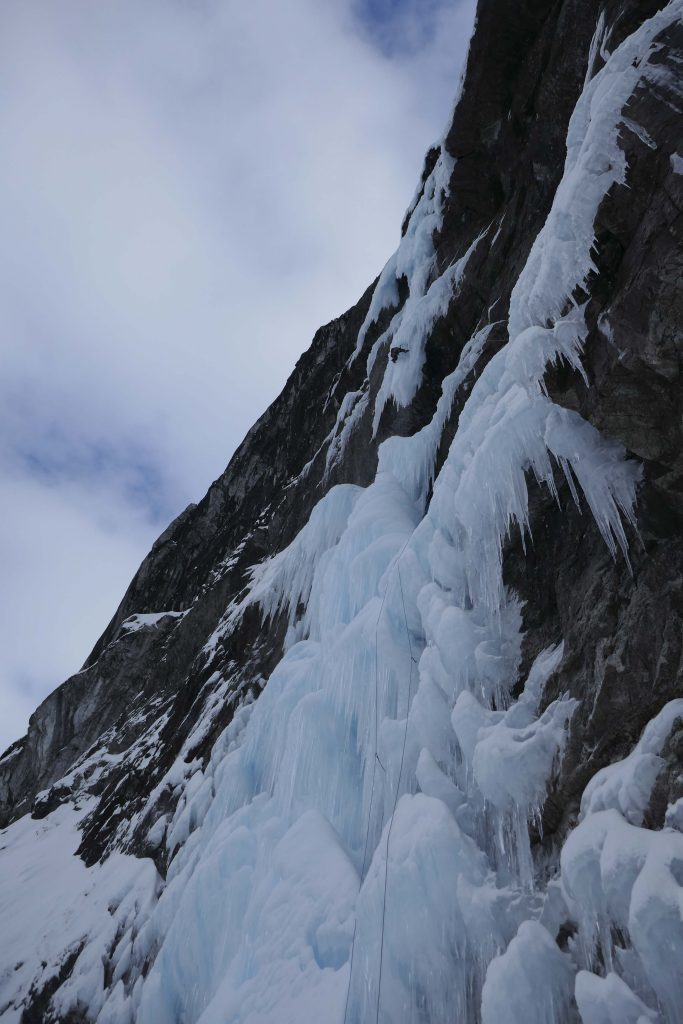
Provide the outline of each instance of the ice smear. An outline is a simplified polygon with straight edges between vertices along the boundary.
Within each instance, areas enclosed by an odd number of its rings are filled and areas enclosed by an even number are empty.
[[[613,184],[625,184],[627,167],[624,153],[619,146],[619,128],[625,107],[640,81],[652,73],[648,65],[657,36],[681,16],[681,4],[674,0],[646,21],[613,52],[602,69],[585,86],[570,120],[567,141],[567,156],[563,177],[556,192],[548,219],[532,248],[530,256],[512,295],[510,313],[510,329],[513,336],[534,324],[544,325],[547,318],[559,318],[577,286],[585,289],[589,275],[596,270],[591,253],[595,237],[594,225],[600,203]]]
[[[443,380],[441,394],[434,415],[429,423],[416,433],[408,437],[391,436],[379,446],[379,471],[391,472],[415,501],[425,502],[428,491],[433,482],[437,455],[444,429],[450,416],[456,393],[474,370],[495,324],[489,324],[477,332],[464,346],[456,369]]]
[[[584,82],[584,90],[594,73],[598,56],[602,56],[607,27],[604,10],[602,10],[598,17],[595,31],[590,44],[585,77]]]
[[[325,480],[343,452],[351,435],[356,428],[368,405],[369,395],[367,390],[360,389],[346,394],[343,399],[338,412],[335,424],[330,436],[325,465]]]
[[[373,421],[373,433],[377,431],[383,409],[390,400],[400,407],[408,405],[418,390],[421,381],[427,340],[435,322],[446,314],[469,261],[486,232],[482,232],[470,245],[464,254],[431,283],[424,292],[421,267],[411,268],[410,293],[403,307],[393,320],[389,330],[390,338],[389,358],[375,402]],[[374,349],[371,359],[375,358],[378,349]],[[369,359],[369,371],[372,364]]]
[[[412,210],[406,233],[382,272],[373,293],[369,309],[360,331],[353,359],[357,357],[364,345],[368,330],[384,310],[400,306],[399,281],[405,281],[408,295],[401,307],[395,312],[389,325],[375,342],[368,356],[367,370],[370,375],[382,346],[389,342],[388,359],[381,385],[375,400],[373,419],[373,432],[377,430],[382,411],[389,400],[403,407],[410,402],[419,387],[425,356],[426,341],[436,320],[446,314],[469,260],[486,233],[482,233],[473,240],[463,254],[441,273],[437,271],[434,238],[442,222],[444,203],[448,193],[454,162],[441,142],[438,157]],[[336,443],[334,459],[345,440],[340,437]]]
[[[267,615],[272,615],[285,601],[294,616],[300,603],[307,604],[316,566],[322,555],[336,544],[344,531],[353,506],[362,489],[353,485],[345,484],[332,488],[315,507],[308,522],[289,547],[262,564],[253,572],[252,583],[247,600],[251,604],[259,604]]]
[[[454,163],[443,142],[438,144],[439,152],[435,165],[425,182],[418,199],[413,206],[406,234],[402,238],[398,248],[386,264],[375,287],[368,312],[359,332],[356,348],[352,358],[356,358],[362,350],[368,330],[378,319],[383,310],[397,306],[399,302],[399,279],[406,278],[412,295],[417,297],[425,294],[433,267],[434,256],[433,237],[441,223],[444,199],[448,191]],[[373,354],[377,351],[381,338],[373,347]],[[370,355],[371,365],[375,358]]]

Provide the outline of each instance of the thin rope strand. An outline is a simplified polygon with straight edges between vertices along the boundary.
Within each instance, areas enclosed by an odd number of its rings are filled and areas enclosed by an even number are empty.
[[[391,817],[387,833],[385,869],[380,942],[380,957],[377,992],[375,1024],[379,1023],[384,942],[389,864],[389,848],[396,810],[399,797],[403,772],[406,746],[411,693],[412,689],[412,668],[414,661],[405,605],[404,593],[400,571],[400,567],[397,563],[397,568],[410,658],[409,665],[409,681],[406,711],[406,718],[399,772]]]
[[[375,699],[374,703],[375,733],[375,744],[371,788],[362,865],[361,870],[359,891],[364,881],[372,816],[377,767],[378,762],[386,775],[386,771],[378,755],[378,702],[379,698],[378,683],[378,638],[379,626],[390,584],[389,574],[375,624],[375,666],[374,681]],[[354,924],[349,963],[349,977],[347,987],[343,1024],[347,1024],[347,1020],[355,950],[355,945],[357,930],[357,911],[354,917]],[[390,569],[390,574],[395,568],[399,575],[399,582],[401,584],[399,564],[411,538],[408,537]],[[381,977],[381,959],[380,961],[380,979]],[[408,634],[408,640],[410,648],[410,638]],[[403,603],[405,618],[405,603]],[[401,583],[402,600],[403,591]]]

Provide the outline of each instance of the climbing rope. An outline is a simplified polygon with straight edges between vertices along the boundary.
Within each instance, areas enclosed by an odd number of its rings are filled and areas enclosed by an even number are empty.
[[[388,828],[385,855],[385,872],[382,907],[380,938],[380,956],[375,1014],[375,1024],[378,1024],[380,1004],[388,882],[389,848],[395,813],[399,797],[404,765],[411,694],[413,664],[417,664],[413,656],[400,568],[400,562],[408,543],[407,539],[394,564],[398,577],[410,659],[409,668],[409,679],[405,725],[399,771],[393,806]],[[365,877],[375,789],[377,767],[378,763],[386,776],[386,770],[378,754],[379,724],[378,706],[379,698],[379,686],[378,641],[379,627],[391,580],[388,578],[380,606],[375,627],[374,715],[375,737],[372,779],[361,873],[361,886]],[[343,1023],[347,1023],[354,958],[358,916],[356,912],[351,945],[349,976],[347,988]]]
[[[400,589],[410,658],[409,669],[409,679],[405,725],[399,771],[391,817],[387,833],[385,860],[385,870],[380,939],[380,959],[378,977],[376,1010],[375,1019],[378,1024],[380,1004],[383,961],[384,940],[389,866],[389,849],[394,820],[401,787],[407,738],[408,722],[412,685],[412,671],[415,661],[413,657],[406,611],[404,594],[400,570],[400,566],[397,561],[397,571]]]

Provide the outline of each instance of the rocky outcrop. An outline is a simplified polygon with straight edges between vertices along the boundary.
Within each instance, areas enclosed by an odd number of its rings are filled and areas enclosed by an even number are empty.
[[[199,504],[189,506],[157,540],[135,576],[111,622],[81,670],[47,698],[31,717],[27,737],[12,745],[0,762],[0,827],[29,810],[34,800],[83,759],[88,762],[115,746],[117,753],[128,751],[117,768],[108,771],[116,798],[109,805],[104,786],[103,807],[93,834],[93,858],[100,855],[111,836],[111,828],[102,831],[103,820],[126,818],[127,808],[121,804],[120,777],[135,774],[135,758],[147,760],[150,746],[139,741],[150,729],[155,737],[155,755],[138,784],[128,791],[135,802],[150,792],[176,755],[200,716],[209,693],[204,684],[219,669],[238,670],[233,690],[238,701],[250,687],[256,691],[281,653],[282,627],[274,622],[265,635],[257,616],[248,616],[208,659],[201,652],[230,603],[243,591],[251,566],[288,543],[302,526],[321,492],[324,457],[305,468],[334,425],[341,398],[332,396],[325,408],[319,399],[339,380],[341,396],[364,375],[360,361],[350,372],[346,365],[369,303],[370,288],[354,309],[318,331],[308,352],[300,359],[283,392],[250,431],[223,474]],[[375,473],[375,448],[359,446],[355,455],[355,476],[367,480]],[[214,736],[228,723],[234,703],[229,699],[216,712],[209,735]],[[164,713],[169,720],[157,741],[157,724]],[[71,787],[60,786],[59,793],[72,794]]]
[[[157,540],[81,672],[49,696],[31,718],[28,735],[0,760],[0,822],[8,823],[99,745],[131,750],[164,710],[169,716],[145,776],[132,791],[137,802],[154,788],[201,716],[215,671],[235,672],[235,700],[258,689],[281,653],[284,623],[242,622],[208,659],[201,651],[227,608],[242,593],[250,566],[291,542],[322,493],[337,482],[369,483],[375,473],[377,444],[388,435],[413,433],[430,420],[445,376],[455,368],[465,342],[485,323],[500,321],[486,343],[489,356],[502,344],[510,293],[548,210],[561,175],[568,119],[587,75],[601,65],[599,51],[590,70],[586,65],[596,24],[581,1],[518,3],[482,0],[462,94],[444,145],[456,161],[435,249],[438,268],[451,265],[483,230],[489,233],[470,261],[456,298],[429,333],[422,386],[407,409],[388,404],[373,438],[369,402],[338,461],[327,471],[326,460],[339,408],[346,393],[364,389],[376,394],[386,350],[377,358],[375,379],[364,380],[364,357],[348,363],[370,302],[372,286],[352,310],[320,330],[298,363],[281,396],[252,428],[227,468],[198,505],[188,507]],[[626,629],[642,683],[628,698],[637,708],[629,735],[617,746],[587,737],[586,743],[605,752],[580,773],[581,779],[628,745],[657,706],[676,690],[679,668],[680,618],[681,414],[681,218],[683,178],[672,165],[679,122],[676,80],[663,80],[635,94],[621,141],[629,163],[629,188],[614,188],[599,211],[595,278],[588,305],[587,387],[578,375],[559,368],[548,386],[553,399],[576,410],[642,460],[647,470],[639,512],[640,543],[633,549],[634,579],[615,567],[603,550],[597,529],[565,507],[561,514],[543,506],[532,516],[533,535],[551,540],[515,564],[514,543],[508,556],[510,581],[527,600],[527,649],[538,650],[548,638],[575,630],[582,665],[569,664],[558,685],[604,695],[607,718],[613,694],[604,692],[603,667]],[[608,4],[611,50],[659,4]],[[106,794],[91,837],[93,857],[102,853],[117,831],[103,828],[108,814],[126,817],[124,808],[107,808]],[[121,626],[131,615],[184,611],[128,634]],[[680,27],[669,32],[657,59],[664,72],[681,45]],[[646,594],[671,593],[666,605],[641,616],[639,588]],[[443,435],[441,458],[455,430],[466,383]],[[584,535],[584,565],[577,576],[566,571],[577,559],[575,530]],[[232,699],[217,712],[209,736],[215,736],[231,717]],[[387,310],[365,337],[365,354],[389,322]],[[619,657],[619,679],[633,679],[630,658]],[[134,773],[135,763],[124,757],[113,775]],[[584,616],[576,606],[578,592],[588,601]],[[426,160],[424,180],[434,165],[436,150]],[[600,733],[604,715],[593,722]]]
[[[424,194],[439,166],[450,169],[432,239],[431,283],[463,264],[457,282],[428,325],[420,383],[407,403],[390,400],[374,415],[387,367],[410,356],[388,328],[395,313],[415,299],[409,274],[398,275],[394,292],[375,308],[381,277],[348,313],[319,330],[278,399],[253,427],[225,470],[198,505],[189,507],[156,542],[82,670],[47,698],[31,718],[28,734],[0,758],[0,827],[30,811],[38,819],[69,800],[95,800],[82,824],[81,857],[91,865],[115,849],[151,856],[163,876],[177,849],[163,842],[158,823],[171,819],[193,774],[205,767],[237,711],[254,702],[282,655],[292,618],[288,609],[245,602],[257,566],[283,550],[300,533],[319,499],[339,482],[367,487],[376,475],[379,444],[389,437],[414,435],[432,421],[448,375],[454,372],[469,341],[486,327],[479,358],[466,371],[442,423],[435,472],[443,466],[474,382],[507,341],[511,296],[562,180],[569,120],[584,88],[616,48],[664,5],[656,0],[609,0],[598,9],[585,0],[481,0],[461,95],[446,136],[427,156],[421,186]],[[648,75],[641,77],[621,116],[619,145],[629,171],[605,192],[594,223],[593,270],[570,298],[584,315],[583,375],[565,360],[547,369],[543,384],[555,405],[576,412],[642,468],[635,527],[628,526],[629,560],[612,557],[593,518],[557,476],[557,500],[543,485],[529,481],[529,538],[510,532],[503,550],[503,579],[522,601],[523,639],[517,695],[537,654],[564,639],[564,658],[544,691],[543,707],[565,693],[576,700],[564,754],[530,838],[539,872],[549,871],[577,818],[585,787],[600,769],[630,754],[645,727],[683,688],[683,159],[675,153],[681,137],[683,25],[675,18],[658,33]],[[649,829],[661,829],[667,810],[682,794],[683,750],[679,720],[661,749],[662,763],[644,820]],[[562,920],[557,939],[563,949],[575,926]],[[415,203],[402,226],[408,238]]]

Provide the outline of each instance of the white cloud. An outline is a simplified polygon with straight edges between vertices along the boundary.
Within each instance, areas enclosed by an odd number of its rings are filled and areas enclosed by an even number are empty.
[[[0,747],[24,729],[26,710],[83,661],[153,538],[188,501],[200,497],[258,415],[274,398],[317,327],[353,304],[394,248],[403,212],[413,191],[424,151],[446,122],[473,15],[473,0],[423,6],[428,30],[416,31],[418,4],[402,4],[399,18],[382,22],[366,17],[356,0],[253,0],[248,5],[227,0],[64,0],[7,0],[0,16],[0,134],[3,139],[0,185],[0,486],[6,532],[2,542],[3,595],[0,601],[0,694],[7,704],[0,728]]]
[[[1,734],[7,744],[25,731],[27,718],[43,697],[82,662],[89,646],[104,628],[112,612],[112,605],[122,594],[139,559],[155,537],[150,522],[114,489],[99,485],[93,494],[81,483],[61,484],[55,487],[24,474],[15,476],[5,470],[0,491],[3,509],[3,528],[0,534],[0,562],[3,568],[3,591],[0,621],[0,663],[3,671]]]

